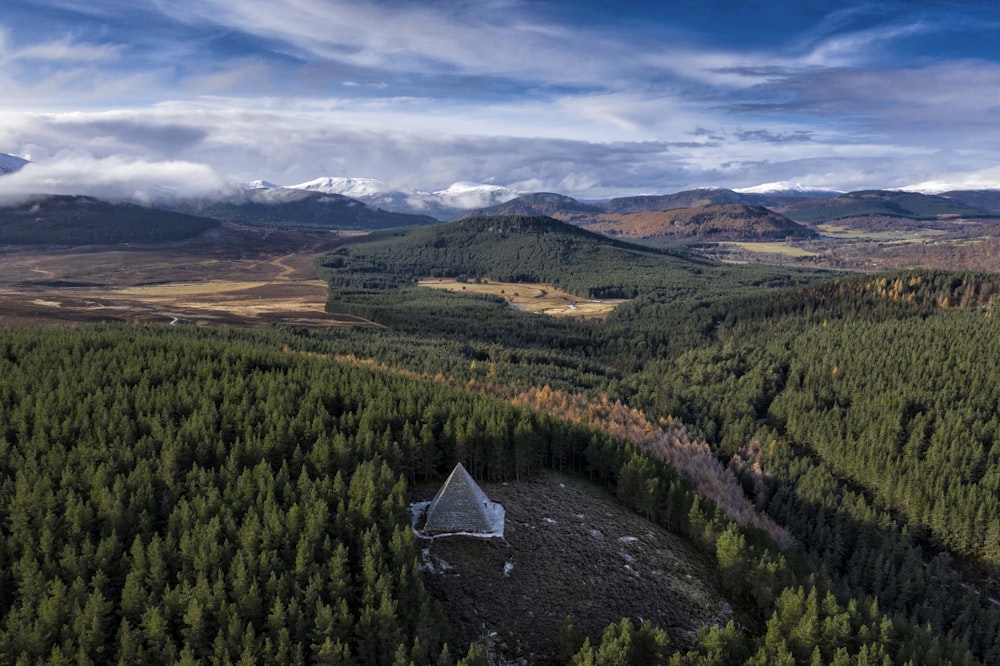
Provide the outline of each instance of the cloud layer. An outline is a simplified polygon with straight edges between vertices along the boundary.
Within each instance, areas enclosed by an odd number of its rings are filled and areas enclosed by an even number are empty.
[[[4,191],[27,187],[152,197],[157,189],[186,190],[232,180],[264,179],[286,185],[326,175],[374,177],[399,187],[438,189],[460,179],[594,197],[711,185],[741,187],[782,180],[843,189],[934,183],[992,182],[1000,146],[995,120],[1000,104],[1000,48],[989,38],[1000,24],[999,12],[989,3],[859,3],[827,10],[824,3],[754,3],[754,12],[714,0],[660,14],[655,8],[610,12],[604,4],[491,0],[472,3],[314,0],[208,0],[198,3],[93,1],[83,8],[63,0],[16,0],[0,24],[0,87],[6,92],[0,119],[0,150],[32,159],[33,166],[1,185]]]

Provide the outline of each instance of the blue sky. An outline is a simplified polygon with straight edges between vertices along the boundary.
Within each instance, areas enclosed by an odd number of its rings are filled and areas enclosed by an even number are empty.
[[[0,17],[0,151],[28,158],[35,164],[3,180],[2,188],[147,196],[158,191],[192,191],[257,178],[288,185],[323,176],[372,177],[402,188],[438,190],[456,181],[488,182],[530,191],[557,191],[583,198],[670,192],[701,186],[740,188],[781,181],[846,190],[879,187],[1000,187],[1000,5],[994,1],[872,2],[677,0],[670,2],[600,2],[532,0],[88,0],[5,0]]]

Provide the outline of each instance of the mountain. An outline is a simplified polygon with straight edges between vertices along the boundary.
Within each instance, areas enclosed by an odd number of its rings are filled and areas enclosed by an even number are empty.
[[[996,213],[1000,213],[1000,190],[954,190],[952,191],[941,192],[940,196],[977,208]]]
[[[816,232],[764,207],[741,204],[712,204],[688,208],[672,210],[600,215],[596,220],[583,224],[585,228],[618,237],[642,239],[699,238],[721,240],[780,239],[791,237],[802,239],[816,237]]]
[[[833,198],[845,193],[841,191],[820,188],[787,181],[779,181],[746,188],[737,188],[733,190],[739,194],[758,195],[763,195],[769,198],[805,198],[820,199]]]
[[[367,178],[324,177],[289,187],[295,189],[347,196],[390,212],[429,215],[439,220],[452,219],[470,210],[488,207],[518,197],[518,192],[502,186],[462,182],[455,183],[445,189],[432,192],[413,190],[396,190],[383,181]]]
[[[579,214],[592,215],[599,215],[604,211],[601,207],[580,202],[570,197],[554,193],[541,192],[522,195],[509,201],[468,213],[464,217],[497,216],[547,216],[566,221],[575,217]]]
[[[0,153],[0,175],[3,175],[15,172],[21,169],[29,161],[10,154]]]
[[[991,217],[990,213],[980,208],[967,205],[955,199],[906,191],[878,190],[864,190],[845,194],[829,199],[809,199],[794,204],[780,211],[795,221],[813,224],[853,217],[885,216],[921,220],[939,220],[959,218]]]
[[[263,181],[261,186],[253,187],[256,183],[240,186],[231,186],[214,196],[176,203],[173,207],[184,212],[218,220],[260,225],[313,227],[349,230],[365,230],[433,223],[440,221],[430,216],[395,213],[371,207],[360,201],[343,195],[296,188],[273,187]]]
[[[38,197],[12,205],[0,206],[0,244],[61,245],[117,244],[126,243],[154,243],[186,239],[218,226],[218,221],[175,212],[154,209],[128,203],[113,203],[85,196],[50,195]]]

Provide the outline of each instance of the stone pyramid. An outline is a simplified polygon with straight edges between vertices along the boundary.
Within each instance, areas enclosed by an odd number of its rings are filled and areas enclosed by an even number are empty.
[[[428,507],[423,532],[430,534],[452,533],[456,532],[491,535],[496,534],[502,535],[505,513],[501,505],[491,502],[487,496],[468,473],[462,464],[458,463]]]

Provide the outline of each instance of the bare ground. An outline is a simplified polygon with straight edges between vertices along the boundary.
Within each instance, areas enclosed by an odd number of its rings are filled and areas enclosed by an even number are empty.
[[[572,615],[583,632],[596,641],[606,626],[628,616],[638,623],[645,619],[667,631],[673,645],[687,645],[699,628],[732,620],[733,610],[711,580],[712,565],[681,538],[625,509],[601,488],[575,476],[544,473],[528,481],[480,485],[493,501],[502,503],[506,511],[505,538],[482,539],[458,536],[424,539],[425,583],[433,596],[441,601],[462,645],[496,632],[493,642],[502,654],[532,663],[551,663],[556,655],[558,634],[567,615]],[[416,488],[415,499],[430,499],[436,487]]]
[[[0,326],[113,321],[148,323],[182,323],[251,326],[286,324],[301,326],[334,326],[367,322],[324,312],[328,286],[317,276],[313,262],[320,255],[345,242],[347,236],[331,232],[281,230],[226,224],[190,240],[152,245],[71,247],[0,247]]]

